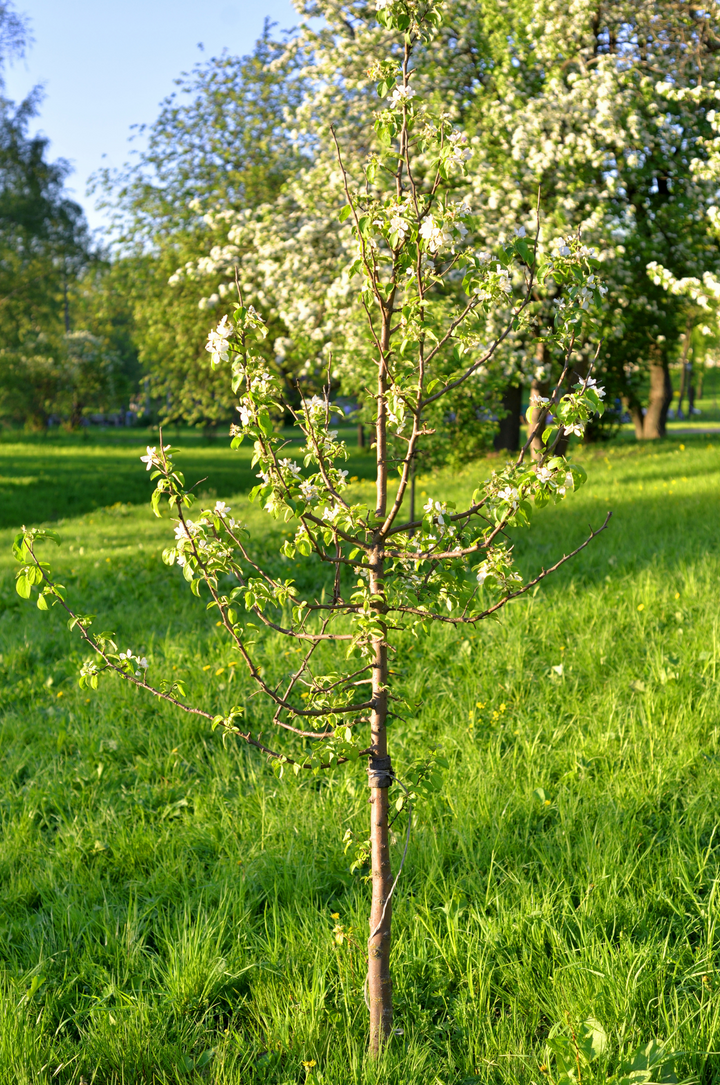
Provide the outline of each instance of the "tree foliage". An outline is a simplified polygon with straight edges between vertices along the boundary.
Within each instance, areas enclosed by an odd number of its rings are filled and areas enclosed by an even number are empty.
[[[103,195],[101,205],[112,209],[116,248],[115,264],[132,308],[140,361],[150,378],[153,393],[160,398],[163,417],[214,421],[227,416],[232,406],[223,382],[201,367],[207,330],[207,314],[198,305],[200,295],[192,280],[173,289],[169,282],[179,266],[184,267],[202,251],[224,237],[227,224],[221,220],[218,230],[206,222],[201,211],[209,202],[220,204],[228,214],[241,208],[252,208],[278,195],[287,179],[302,164],[302,154],[290,141],[285,124],[285,112],[297,102],[298,90],[292,78],[292,64],[282,64],[283,46],[271,40],[269,23],[251,55],[243,58],[225,53],[200,64],[177,80],[177,90],[164,101],[158,120],[138,133],[147,136],[147,146],[122,172],[103,171],[94,182]]]
[[[605,4],[592,0],[577,0],[569,19],[566,4],[553,1],[507,5],[450,0],[442,33],[419,49],[413,61],[417,84],[467,133],[471,167],[456,189],[471,202],[478,245],[498,236],[512,237],[516,227],[531,220],[538,192],[548,248],[578,236],[598,251],[609,290],[603,334],[606,345],[602,361],[610,389],[641,415],[640,398],[649,369],[667,367],[684,326],[683,305],[667,297],[646,270],[649,263],[664,260],[678,277],[717,263],[717,246],[707,240],[706,217],[716,189],[696,164],[708,158],[712,121],[702,103],[714,94],[718,28],[713,11],[689,11],[678,2]],[[221,309],[238,265],[246,297],[277,318],[284,329],[276,354],[301,375],[323,372],[329,356],[347,392],[358,392],[346,361],[361,349],[357,331],[363,319],[348,282],[348,229],[335,221],[340,179],[321,136],[332,123],[353,161],[361,162],[369,150],[362,134],[375,109],[366,58],[387,46],[387,29],[368,25],[366,4],[319,2],[304,4],[304,15],[321,19],[304,23],[287,44],[285,60],[297,66],[301,95],[292,108],[295,139],[312,157],[273,198],[257,207],[232,208],[227,201],[208,199],[205,220],[214,240],[194,261],[178,267],[171,281],[184,291],[205,279],[202,305]],[[538,354],[533,337],[519,332],[507,338],[488,377],[498,382],[547,383],[563,361],[545,349]],[[562,296],[535,299],[536,328],[551,325],[553,307]],[[483,429],[472,411],[462,429],[469,450],[477,447],[472,428]],[[584,372],[593,343],[574,357],[577,371]],[[226,225],[225,244],[216,243]]]

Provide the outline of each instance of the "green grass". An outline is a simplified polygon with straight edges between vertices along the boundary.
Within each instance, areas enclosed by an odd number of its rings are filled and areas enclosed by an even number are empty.
[[[151,660],[154,677],[184,676],[190,700],[217,711],[245,702],[255,730],[268,721],[267,708],[251,692],[213,619],[158,557],[171,528],[149,515],[135,448],[60,443],[51,450],[32,442],[0,446],[0,475],[45,478],[61,463],[63,484],[14,486],[0,534],[0,1082],[188,1082],[353,1085],[455,1085],[472,1080],[507,1085],[541,1082],[549,1030],[594,1015],[609,1030],[610,1046],[598,1080],[638,1043],[657,1036],[684,1053],[679,1071],[707,1084],[720,1079],[720,963],[717,943],[720,867],[719,527],[720,444],[694,438],[641,447],[627,443],[580,453],[591,481],[563,506],[542,511],[532,532],[516,540],[522,564],[533,570],[575,544],[613,508],[611,528],[550,582],[468,637],[441,631],[423,644],[400,642],[392,669],[416,713],[391,727],[397,774],[419,753],[437,743],[451,762],[440,797],[420,809],[395,910],[393,964],[398,1036],[378,1068],[365,1061],[367,1019],[362,990],[369,888],[350,872],[342,841],[346,828],[366,836],[367,792],[360,768],[321,779],[278,782],[264,761],[193,720],[111,680],[90,697],[76,685],[80,648],[55,612],[42,615],[14,595],[8,547],[14,525],[59,516],[63,548],[51,556],[73,598]],[[216,447],[187,447],[187,474],[211,474],[202,486],[227,499],[249,484],[249,460]],[[450,499],[499,462],[492,458],[458,475],[421,480],[419,491]],[[293,666],[286,644],[264,637],[256,647],[266,674],[278,676]],[[278,532],[252,507],[247,515],[260,551],[274,553]],[[82,516],[67,518],[66,487]],[[363,477],[369,464],[358,454],[351,473]],[[350,934],[339,946],[332,936],[336,921]],[[125,493],[125,472],[132,468],[136,490]],[[286,575],[313,576],[289,563]]]
[[[138,463],[147,445],[158,445],[158,430],[120,429],[78,435],[55,431],[30,437],[7,431],[0,440],[0,528],[67,518],[117,504],[138,504],[149,501],[154,485]],[[250,468],[251,448],[245,447],[236,455],[230,455],[226,436],[210,439],[190,430],[172,428],[164,433],[164,441],[183,449],[183,463],[187,476],[199,481],[198,494],[235,493],[248,490],[255,482],[255,472]],[[350,466],[352,475],[367,476],[372,468],[367,454],[360,453],[351,457]],[[346,426],[343,435],[354,444],[355,429]],[[285,430],[285,440],[296,441],[295,431]]]

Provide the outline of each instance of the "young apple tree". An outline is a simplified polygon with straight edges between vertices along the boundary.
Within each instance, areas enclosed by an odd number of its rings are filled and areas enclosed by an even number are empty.
[[[233,449],[251,440],[260,481],[249,496],[295,528],[282,552],[318,561],[331,571],[329,595],[304,597],[292,581],[281,579],[256,556],[251,538],[222,501],[189,517],[194,499],[163,440],[143,458],[157,483],[152,502],[157,515],[165,498],[175,518],[175,543],[162,554],[167,565],[177,564],[195,595],[205,597],[254,683],[273,705],[278,741],[264,740],[237,708],[225,716],[188,704],[181,688],[148,682],[148,661],[129,651],[119,653],[113,635],[93,632],[90,618],[74,610],[35,547],[52,533],[25,529],[16,538],[17,590],[26,599],[37,586],[39,608],[59,603],[91,652],[81,670],[80,684],[96,689],[101,676],[112,673],[185,711],[200,715],[270,758],[278,772],[321,772],[363,759],[368,763],[372,881],[367,984],[371,1054],[376,1057],[393,1032],[390,959],[392,879],[388,830],[389,788],[396,779],[388,745],[389,701],[399,695],[388,667],[388,652],[401,651],[409,632],[420,644],[436,624],[474,626],[520,596],[573,556],[566,554],[525,582],[515,565],[506,530],[529,524],[533,508],[565,498],[585,477],[560,451],[602,407],[603,393],[588,372],[579,380],[570,373],[573,351],[602,296],[595,261],[578,238],[568,239],[553,256],[541,255],[540,224],[531,240],[520,227],[512,243],[484,252],[473,248],[471,208],[453,199],[453,188],[468,158],[465,135],[413,91],[412,47],[438,30],[441,5],[434,0],[378,0],[378,19],[397,36],[392,54],[373,63],[380,101],[363,177],[349,176],[339,144],[334,145],[346,199],[339,218],[352,224],[357,249],[350,269],[368,322],[364,367],[368,399],[374,402],[375,500],[372,506],[351,498],[343,463],[348,451],[331,424],[337,409],[328,395],[307,397],[299,388],[299,407],[283,402],[282,385],[253,347],[266,334],[263,318],[243,301],[210,332],[207,345],[213,367],[229,366],[240,422],[231,427]],[[429,499],[419,515],[409,514],[409,490],[415,456],[433,432],[432,420],[448,413],[469,384],[483,389],[489,361],[513,329],[532,328],[533,303],[550,279],[558,296],[554,328],[548,333],[566,363],[551,397],[535,402],[532,431],[517,458],[481,481],[460,508],[440,498]],[[278,686],[265,677],[252,652],[259,625],[302,648],[300,661]],[[303,442],[299,448],[282,438],[273,420],[291,410]],[[522,287],[521,301],[513,303],[513,285]]]

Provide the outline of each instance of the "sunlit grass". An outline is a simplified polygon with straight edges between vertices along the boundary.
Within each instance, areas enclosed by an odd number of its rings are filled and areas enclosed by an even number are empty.
[[[549,1029],[593,1014],[607,1027],[612,1043],[600,1076],[639,1041],[656,1036],[687,1053],[679,1069],[710,1083],[720,1068],[717,938],[720,759],[718,656],[720,443],[694,437],[661,445],[619,444],[579,453],[590,483],[561,507],[543,510],[534,529],[515,539],[523,569],[536,571],[579,543],[613,509],[611,527],[553,580],[476,631],[399,644],[392,670],[413,711],[391,727],[396,772],[434,744],[450,759],[442,795],[420,810],[395,910],[393,964],[398,1035],[378,1069],[364,1059],[367,1018],[361,991],[369,891],[342,850],[346,829],[366,835],[367,791],[360,768],[328,778],[278,782],[264,762],[196,721],[110,681],[91,697],[77,686],[80,647],[55,611],[45,616],[19,600],[11,587],[10,524],[35,518],[29,499],[0,537],[0,752],[0,1082],[255,1082],[395,1085],[540,1082]],[[84,494],[86,515],[59,523],[63,546],[51,556],[72,598],[129,646],[149,655],[155,676],[183,675],[190,699],[212,710],[245,703],[254,729],[268,724],[267,708],[251,692],[213,618],[158,557],[171,531],[142,504],[111,507],[123,496],[110,457],[101,489]],[[206,481],[262,534],[258,549],[275,555],[281,530],[233,495],[249,483],[249,465],[217,447],[186,473],[217,465],[222,482]],[[420,477],[417,494],[456,499],[503,462],[498,456],[453,475]],[[279,676],[293,667],[286,644],[264,637],[256,647],[267,673]],[[308,573],[293,562],[282,566],[305,584]],[[53,464],[45,460],[22,475],[49,473]],[[370,484],[358,480],[356,491],[371,500]]]

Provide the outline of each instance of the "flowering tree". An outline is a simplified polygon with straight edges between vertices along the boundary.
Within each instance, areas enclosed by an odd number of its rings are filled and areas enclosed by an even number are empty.
[[[300,396],[300,405],[292,409],[256,347],[267,332],[262,316],[242,301],[208,336],[212,368],[229,366],[240,422],[232,427],[232,447],[250,439],[260,481],[251,494],[271,514],[295,525],[295,535],[283,544],[284,555],[312,557],[330,570],[331,592],[319,598],[303,597],[293,583],[269,572],[255,555],[249,535],[222,501],[189,518],[193,497],[163,440],[142,458],[158,483],[152,499],[156,513],[165,499],[176,517],[175,543],[163,553],[166,564],[179,565],[194,594],[207,598],[253,681],[273,705],[278,738],[269,746],[236,708],[225,717],[186,703],[182,687],[149,684],[148,660],[130,651],[120,653],[112,635],[94,633],[89,618],[73,610],[35,549],[48,532],[24,530],[15,541],[18,592],[27,599],[37,586],[39,607],[60,604],[92,653],[81,671],[81,683],[95,689],[102,675],[113,673],[188,712],[199,714],[269,757],[278,773],[320,772],[367,758],[372,879],[367,988],[371,1052],[375,1057],[393,1032],[390,961],[392,880],[390,858],[388,789],[397,780],[389,753],[388,721],[396,692],[387,654],[402,648],[408,633],[421,640],[435,624],[475,625],[520,596],[571,557],[568,553],[526,582],[515,565],[506,531],[529,523],[533,508],[566,497],[585,476],[558,451],[569,434],[581,435],[589,417],[603,412],[602,392],[589,372],[570,389],[572,352],[601,297],[596,265],[576,238],[551,259],[538,257],[539,224],[531,241],[520,228],[512,241],[479,252],[470,242],[472,223],[467,205],[454,197],[454,182],[468,159],[465,136],[418,95],[413,84],[412,50],[438,32],[440,5],[433,0],[390,0],[379,5],[378,17],[393,38],[390,54],[372,65],[380,100],[371,152],[359,177],[348,171],[338,139],[333,144],[345,199],[339,218],[351,224],[356,256],[350,274],[367,321],[363,360],[367,398],[375,404],[375,502],[369,506],[351,495],[343,462],[348,454],[331,421],[337,409],[328,396]],[[433,497],[416,517],[409,509],[409,487],[415,454],[433,432],[428,420],[439,403],[448,412],[514,329],[530,326],[532,295],[551,281],[564,288],[548,338],[564,354],[565,365],[552,395],[536,402],[537,427],[517,457],[477,486],[461,507]],[[257,623],[302,648],[300,661],[280,686],[269,682],[256,662],[253,646]],[[304,443],[296,453],[275,430],[272,417],[291,408]],[[488,315],[497,310],[508,314],[494,338],[486,342]],[[524,291],[517,303],[508,305],[514,277],[523,279]],[[442,286],[462,283],[462,301]],[[542,426],[542,439],[534,455],[530,449]]]
[[[529,224],[540,186],[546,245],[580,231],[586,243],[596,247],[609,293],[603,323],[603,376],[613,398],[623,397],[640,437],[661,437],[668,403],[668,363],[686,323],[683,303],[657,286],[645,265],[658,260],[680,278],[720,272],[717,245],[708,245],[703,217],[716,198],[716,177],[705,169],[713,130],[720,25],[714,8],[687,10],[675,0],[647,4],[574,0],[570,19],[566,0],[447,0],[443,25],[431,41],[418,42],[413,55],[414,84],[425,101],[430,97],[468,135],[469,169],[453,178],[458,198],[467,197],[473,210],[471,229],[479,249],[512,239],[518,223]],[[330,123],[336,128],[348,162],[359,169],[367,150],[364,134],[375,103],[366,57],[390,50],[392,29],[369,18],[366,0],[295,0],[305,19],[284,51],[302,93],[289,111],[287,128],[310,159],[278,196],[239,209],[223,199],[205,201],[205,246],[173,276],[177,292],[195,290],[202,306],[227,306],[236,262],[246,296],[279,332],[273,343],[276,361],[299,372],[325,368],[328,355],[344,391],[358,395],[364,316],[346,269],[353,264],[352,222],[337,223],[335,209],[342,178],[320,136]],[[534,394],[544,397],[564,365],[563,353],[518,327],[503,340],[486,369],[496,388],[532,384]],[[560,284],[536,300],[536,324],[551,326],[553,297],[563,291]],[[582,372],[592,356],[591,344],[578,342],[573,365]],[[459,410],[464,448],[477,412]],[[498,332],[503,311],[488,313],[488,336]],[[450,429],[447,415],[433,422],[437,432]],[[513,280],[513,301],[521,299],[524,283]],[[520,395],[513,396],[515,412],[520,413]]]

